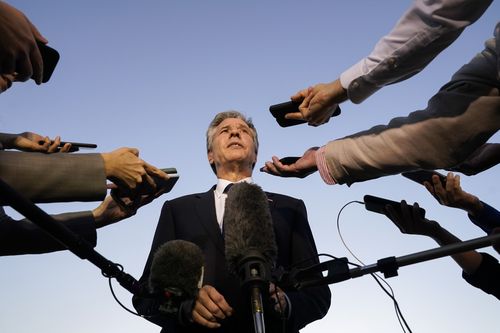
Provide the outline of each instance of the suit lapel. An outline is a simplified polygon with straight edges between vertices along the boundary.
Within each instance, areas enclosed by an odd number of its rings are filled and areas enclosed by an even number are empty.
[[[273,193],[265,192],[266,195],[268,199],[269,209],[270,207],[270,209],[271,214],[272,212],[275,207],[274,195]]]
[[[197,195],[197,199],[198,199],[195,203],[195,211],[199,218],[199,221],[205,229],[210,238],[215,244],[218,249],[223,253],[225,252],[224,242],[219,225],[217,221],[215,209],[215,205],[214,194],[213,192],[214,188],[213,188],[207,192]]]

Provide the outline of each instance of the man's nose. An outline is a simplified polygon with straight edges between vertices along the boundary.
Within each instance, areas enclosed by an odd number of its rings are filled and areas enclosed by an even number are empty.
[[[230,133],[231,138],[232,136],[236,136],[239,137],[240,135],[240,130],[236,128],[233,129],[232,130],[231,128]]]

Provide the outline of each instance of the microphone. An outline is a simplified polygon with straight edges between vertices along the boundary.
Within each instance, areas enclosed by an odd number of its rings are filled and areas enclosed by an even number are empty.
[[[250,296],[251,306],[255,329],[256,333],[265,333],[264,316],[262,294],[268,292],[268,288],[271,277],[271,268],[275,263],[277,255],[277,248],[271,216],[266,195],[258,185],[241,182],[233,185],[229,191],[225,204],[225,210],[223,222],[225,238],[225,253],[228,270],[239,277],[242,287]]]
[[[203,278],[203,254],[200,248],[195,244],[191,242],[183,240],[171,240],[160,246],[153,256],[148,284],[151,293],[161,296],[162,301],[159,310],[164,313],[171,314],[177,312],[182,301],[194,298],[201,286]]]

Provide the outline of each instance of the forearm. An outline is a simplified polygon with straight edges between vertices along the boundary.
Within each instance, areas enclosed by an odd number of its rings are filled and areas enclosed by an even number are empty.
[[[1,217],[0,236],[0,255],[9,255],[32,254],[47,253],[66,249],[62,244],[41,228],[27,219],[16,221],[7,216],[1,208],[0,213]],[[93,218],[91,212],[78,212],[76,213],[68,213],[56,215],[52,215],[53,218],[62,223],[71,231],[81,237],[92,246],[96,246],[96,232]]]
[[[103,162],[100,154],[50,154],[0,151],[0,177],[13,188],[34,202],[96,201],[104,199],[106,193],[106,179]]]
[[[483,257],[476,251],[468,251],[452,255],[451,256],[456,263],[462,268],[462,270],[468,274],[473,274],[477,269],[481,263]],[[461,242],[461,240],[451,233],[437,224],[433,231],[428,235],[441,246],[453,244]]]
[[[367,131],[361,132],[345,138],[329,142],[325,148],[325,157],[329,174],[340,184],[350,184],[387,175],[418,169],[435,169],[446,168],[460,163],[500,128],[500,98],[496,96],[487,96],[487,91],[481,92],[477,90],[487,86],[480,84],[471,94],[453,90],[455,86],[459,89],[461,81],[456,81],[446,86],[430,100],[426,110],[414,112],[406,117],[395,118],[387,125],[377,126]],[[470,82],[471,87],[475,84]]]
[[[420,71],[459,36],[464,28],[476,21],[491,4],[492,0],[445,0],[428,2],[428,1],[417,0],[400,19],[390,33],[381,39],[375,46],[371,54],[341,74],[340,79],[342,86],[346,89],[350,100],[356,103],[360,103],[383,86],[407,79]]]
[[[18,135],[16,134],[4,133],[0,133],[0,149],[10,149],[12,145],[12,140]]]

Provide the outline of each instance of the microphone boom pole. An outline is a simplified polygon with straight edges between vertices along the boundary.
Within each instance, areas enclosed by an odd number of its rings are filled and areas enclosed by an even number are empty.
[[[0,178],[0,199],[48,233],[56,240],[72,252],[82,259],[86,259],[102,270],[103,275],[110,278],[114,278],[127,290],[134,294],[139,291],[139,284],[137,280],[123,271],[121,266],[108,260],[92,248],[85,239],[73,232],[62,223],[53,218],[2,180]]]
[[[361,276],[378,272],[382,272],[386,278],[393,277],[398,275],[398,268],[451,255],[493,245],[500,242],[500,233],[499,233],[443,246],[398,257],[387,257],[379,260],[373,264],[348,269],[348,262],[346,258],[338,258],[320,263],[304,269],[296,269],[288,273],[278,272],[277,280],[277,284],[283,283],[284,285],[293,287],[299,289],[307,287],[332,284]],[[317,275],[327,270],[327,275]]]

